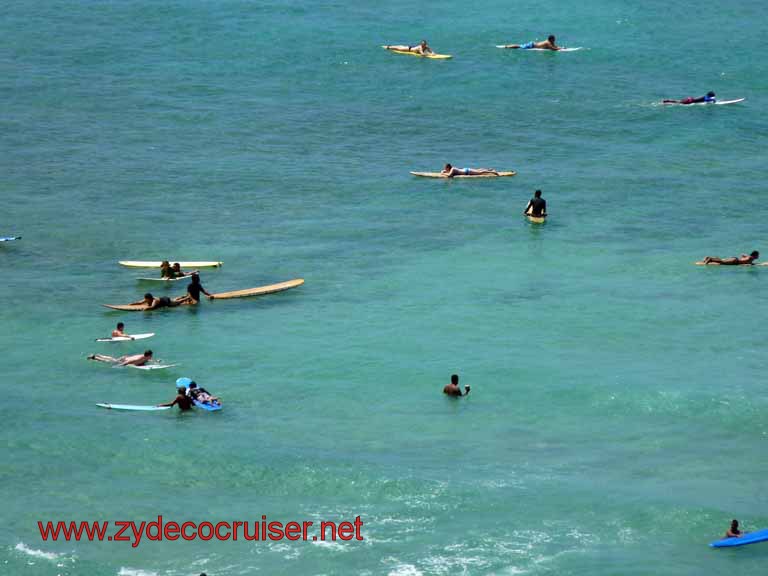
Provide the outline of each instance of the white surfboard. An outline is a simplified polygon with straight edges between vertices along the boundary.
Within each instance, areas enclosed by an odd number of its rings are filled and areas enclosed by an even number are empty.
[[[117,410],[130,411],[161,411],[170,409],[172,407],[166,406],[152,406],[130,405],[119,404],[103,403],[97,403],[96,405],[101,408]]]
[[[219,261],[184,261],[170,259],[166,260],[172,265],[178,262],[182,268],[222,267],[223,262]],[[162,264],[162,261],[119,261],[119,264],[123,266],[135,268],[160,268]]]
[[[100,338],[96,339],[96,342],[124,342],[129,341],[146,339],[151,337],[155,335],[155,333],[144,333],[142,334],[134,334],[129,336],[121,337]]]
[[[140,366],[129,364],[128,367],[136,369],[145,370],[157,370],[164,369],[177,366],[177,364],[149,364]]]

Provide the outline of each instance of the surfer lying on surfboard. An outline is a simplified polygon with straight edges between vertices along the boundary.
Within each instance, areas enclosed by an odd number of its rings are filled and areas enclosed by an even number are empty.
[[[708,256],[703,259],[699,264],[708,265],[753,265],[754,261],[759,258],[759,252],[755,250],[748,255],[744,254],[738,257],[721,258]]]
[[[390,50],[406,52],[413,52],[419,54],[434,54],[433,50],[429,47],[426,40],[422,40],[419,45],[414,46],[402,45],[388,45],[384,46],[385,49]]]
[[[131,306],[146,305],[148,310],[152,310],[167,307],[174,307],[179,305],[178,301],[172,300],[168,297],[155,298],[151,293],[146,293],[143,299],[139,301],[130,303]]]
[[[532,41],[522,44],[514,44],[504,45],[503,48],[514,49],[540,49],[556,51],[561,50],[562,47],[556,46],[556,39],[554,35],[549,35],[547,40],[539,42]]]
[[[143,354],[129,355],[123,356],[119,358],[115,358],[111,356],[99,354],[93,354],[87,357],[88,360],[92,360],[114,364],[117,366],[125,366],[129,365],[142,366],[148,363],[152,359],[153,355],[152,350],[146,350]]]
[[[441,174],[451,178],[455,176],[475,176],[487,174],[493,174],[497,176],[500,174],[496,170],[484,168],[458,168],[454,167],[448,162],[440,173]]]
[[[670,104],[672,103],[677,104],[684,104],[682,105],[701,103],[716,103],[716,97],[715,92],[711,91],[704,96],[695,98],[693,97],[687,97],[680,100],[664,99],[661,103]]]

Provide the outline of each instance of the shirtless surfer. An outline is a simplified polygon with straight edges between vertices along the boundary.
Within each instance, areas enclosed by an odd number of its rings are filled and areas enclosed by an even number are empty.
[[[124,333],[124,323],[122,322],[118,322],[116,326],[116,329],[111,332],[111,337],[125,337],[130,338],[130,336]]]
[[[737,538],[743,536],[743,532],[739,528],[739,523],[737,519],[732,520],[730,529],[725,533],[725,538]]]
[[[738,257],[721,258],[708,256],[703,259],[699,264],[710,265],[753,265],[754,261],[759,258],[759,252],[755,250],[748,255],[744,254]]]
[[[186,395],[186,387],[182,386],[177,389],[177,395],[174,400],[170,402],[156,405],[159,407],[171,407],[177,404],[181,411],[186,411],[191,409],[193,405],[192,400],[189,396]]]
[[[554,35],[549,35],[547,40],[539,42],[532,41],[522,44],[514,44],[504,45],[503,48],[514,49],[540,49],[556,51],[561,50],[562,47],[556,45],[556,39]]]
[[[383,46],[388,50],[392,50],[406,52],[411,52],[424,55],[429,54],[434,54],[433,50],[429,47],[426,40],[422,40],[419,44],[415,46],[401,45],[391,45]]]
[[[143,354],[129,355],[123,356],[119,358],[115,358],[107,355],[98,354],[94,354],[87,357],[88,360],[92,360],[115,364],[115,366],[125,366],[129,365],[142,366],[152,360],[153,354],[152,350],[146,350]]]
[[[666,99],[661,102],[667,104],[681,104],[686,105],[698,103],[716,103],[716,97],[715,92],[711,91],[704,96],[700,97],[687,97],[683,99],[679,100]]]
[[[151,293],[146,293],[143,299],[129,304],[132,306],[139,305],[146,305],[148,310],[152,310],[167,307],[173,307],[178,306],[180,302],[172,300],[168,297],[155,298]]]
[[[450,384],[446,385],[443,390],[443,393],[451,397],[456,397],[467,396],[470,392],[471,389],[469,385],[465,385],[463,395],[461,389],[459,386],[459,377],[456,373],[451,376],[451,380]]]
[[[454,167],[448,162],[440,173],[442,175],[452,178],[456,176],[476,176],[488,174],[492,174],[498,176],[499,174],[496,170],[484,168],[458,168]]]

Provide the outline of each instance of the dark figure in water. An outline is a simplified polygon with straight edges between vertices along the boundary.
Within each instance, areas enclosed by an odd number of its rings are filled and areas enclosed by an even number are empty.
[[[451,377],[451,383],[445,386],[443,392],[445,394],[452,397],[456,397],[467,396],[470,392],[470,385],[465,385],[464,391],[463,395],[461,389],[459,386],[459,376],[454,373]]]

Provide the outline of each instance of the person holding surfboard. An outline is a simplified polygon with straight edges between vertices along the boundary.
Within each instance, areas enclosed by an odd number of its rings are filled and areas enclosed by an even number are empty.
[[[759,252],[755,250],[748,255],[744,254],[738,257],[720,258],[707,256],[698,264],[707,265],[753,265],[754,261],[759,258]]]
[[[685,105],[699,103],[716,103],[716,97],[715,92],[711,91],[704,96],[695,98],[693,97],[687,97],[683,99],[679,100],[666,99],[661,102],[667,104],[681,104]]]
[[[536,190],[533,198],[529,202],[524,211],[524,215],[536,217],[546,217],[546,201],[541,196],[541,190]]]
[[[446,163],[444,169],[439,173],[450,178],[457,176],[476,176],[488,174],[499,175],[498,171],[493,169],[481,168],[459,168],[453,167],[450,163]]]
[[[177,405],[181,411],[185,411],[190,410],[193,406],[192,400],[186,393],[186,386],[180,386],[177,391],[177,395],[174,400],[170,402],[156,405],[159,407],[172,407]]]
[[[514,49],[540,49],[556,51],[561,50],[561,47],[556,45],[556,39],[554,35],[549,35],[547,40],[539,42],[532,41],[522,44],[516,44],[504,45],[503,48]]]
[[[459,377],[456,373],[451,376],[451,380],[450,384],[446,385],[443,390],[443,393],[451,397],[456,397],[467,396],[470,392],[471,389],[469,385],[465,385],[463,395],[461,389],[459,386]]]
[[[731,523],[731,527],[725,534],[725,538],[737,538],[743,536],[742,532],[739,528],[739,523],[737,519],[733,519]]]
[[[118,366],[125,366],[129,365],[142,366],[148,363],[152,359],[153,355],[152,350],[146,350],[143,354],[129,355],[123,356],[119,358],[115,358],[107,355],[97,354],[93,354],[87,357],[88,360],[93,360],[103,362],[112,363]]]
[[[388,45],[384,46],[385,49],[390,50],[405,52],[413,52],[419,54],[434,54],[433,50],[429,47],[426,40],[422,40],[419,44],[415,46],[401,45]]]

